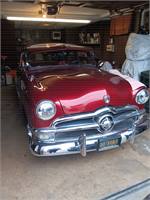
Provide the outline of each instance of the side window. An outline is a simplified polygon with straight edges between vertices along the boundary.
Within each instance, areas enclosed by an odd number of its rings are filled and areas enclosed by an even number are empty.
[[[32,63],[36,62],[40,62],[44,61],[44,57],[43,53],[37,53],[35,54],[31,54],[30,57],[30,62],[34,62]]]

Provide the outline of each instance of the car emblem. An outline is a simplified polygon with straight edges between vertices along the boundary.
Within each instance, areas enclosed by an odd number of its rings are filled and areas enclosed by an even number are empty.
[[[99,126],[99,131],[102,132],[110,131],[113,127],[114,125],[114,123],[112,115],[108,114],[104,115],[98,118],[97,121],[97,122]]]

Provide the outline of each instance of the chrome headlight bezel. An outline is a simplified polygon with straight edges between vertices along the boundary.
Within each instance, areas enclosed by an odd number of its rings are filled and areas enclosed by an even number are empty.
[[[36,114],[39,119],[44,120],[49,120],[53,118],[55,116],[56,112],[56,106],[52,101],[48,100],[44,100],[40,102],[39,102],[36,107]]]
[[[137,104],[145,104],[149,99],[149,92],[146,88],[144,89],[140,89],[142,90],[138,91],[135,97],[135,100]]]

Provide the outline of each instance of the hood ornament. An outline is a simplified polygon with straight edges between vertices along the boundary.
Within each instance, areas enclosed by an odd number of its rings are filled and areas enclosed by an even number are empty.
[[[110,101],[110,96],[108,95],[104,95],[103,97],[103,101],[108,104]]]

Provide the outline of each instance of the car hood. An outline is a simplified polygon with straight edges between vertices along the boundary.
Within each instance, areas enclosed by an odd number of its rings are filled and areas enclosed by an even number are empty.
[[[62,107],[65,114],[70,114],[82,112],[89,112],[97,109],[103,106],[108,106],[106,105],[115,106],[123,106],[132,103],[132,90],[130,85],[127,81],[120,77],[116,75],[111,74],[107,72],[101,71],[95,68],[81,67],[75,67],[67,67],[46,69],[45,71],[34,71],[33,74],[35,78],[37,86],[43,89],[41,91],[48,93],[50,99],[55,96],[60,102]],[[105,94],[110,96],[110,100],[109,104],[104,102],[104,98]]]

